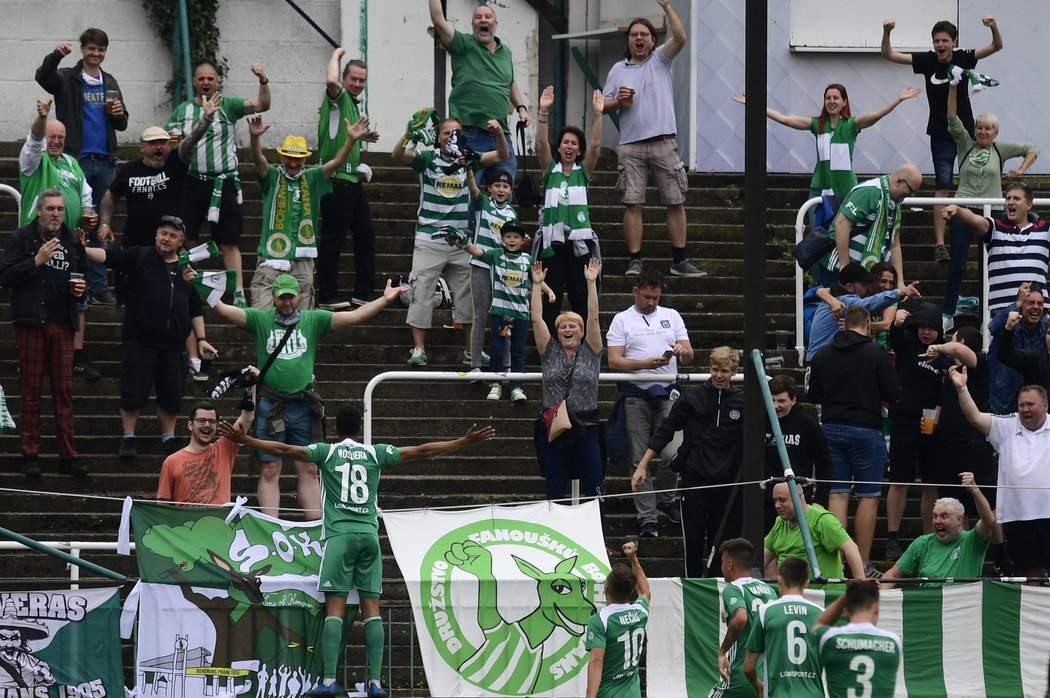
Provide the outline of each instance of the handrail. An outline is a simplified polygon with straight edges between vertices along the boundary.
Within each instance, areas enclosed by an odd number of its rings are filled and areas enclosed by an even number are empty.
[[[70,555],[76,558],[80,558],[83,551],[97,551],[116,552],[118,542],[76,541],[36,541],[42,544],[60,550],[68,550]],[[16,541],[0,540],[0,551],[7,550],[33,550],[31,546]],[[76,564],[66,561],[70,568],[70,589],[79,589],[80,573],[80,567]],[[135,543],[131,542],[131,549],[135,550]]]
[[[12,196],[15,200],[17,205],[20,207],[22,198],[20,192],[16,189],[8,185],[4,184],[0,184],[0,193],[6,194]]]
[[[952,198],[930,197],[908,197],[901,202],[899,206],[931,206],[952,204],[969,207],[983,206],[985,216],[991,215],[991,206],[996,205],[1000,206],[1005,204],[1005,198]],[[798,365],[803,366],[805,354],[803,311],[803,279],[804,271],[795,263],[795,321],[796,349],[798,356]],[[800,207],[795,220],[796,245],[804,237],[806,224],[806,215],[811,208],[821,202],[821,197],[814,197],[809,199]],[[983,248],[984,259],[981,286],[982,308],[986,310],[988,297],[987,250]],[[986,322],[980,322],[984,350],[987,351],[990,340]],[[1033,206],[1050,206],[1050,199],[1037,198],[1033,200]]]

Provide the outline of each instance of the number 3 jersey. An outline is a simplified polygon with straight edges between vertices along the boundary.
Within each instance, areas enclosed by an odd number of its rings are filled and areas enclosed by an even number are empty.
[[[309,461],[318,465],[323,505],[323,539],[346,533],[378,533],[377,506],[376,502],[378,485],[382,468],[400,460],[400,449],[392,445],[384,444],[365,445],[349,438],[333,444],[323,443],[310,444],[306,448]]]
[[[645,629],[649,613],[649,602],[643,597],[639,597],[631,604],[609,604],[591,616],[588,622],[585,645],[587,651],[598,647],[605,650],[602,675],[597,698],[620,698],[637,697],[641,695],[638,667],[645,641]]]
[[[878,628],[870,623],[852,623],[842,626],[833,627],[823,626],[816,628],[815,633],[818,639],[820,656],[824,667],[829,698],[877,698],[894,694],[902,651],[901,637],[892,632]]]
[[[821,676],[821,667],[812,628],[823,609],[797,595],[786,595],[760,606],[757,618],[753,619],[748,650],[763,655],[765,671],[764,680],[767,698],[824,698],[824,688]]]

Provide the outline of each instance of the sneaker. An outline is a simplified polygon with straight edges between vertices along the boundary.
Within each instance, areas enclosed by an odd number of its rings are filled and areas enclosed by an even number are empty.
[[[953,316],[949,314],[942,314],[942,328],[943,332],[942,336],[946,334],[952,330],[955,325]]]
[[[490,390],[486,398],[488,400],[497,401],[501,399],[502,393],[502,386],[498,383],[492,383],[490,389]]]
[[[332,311],[342,311],[350,309],[352,306],[352,301],[341,301],[334,300],[326,302],[318,302],[318,308],[320,309]]]
[[[234,303],[235,307],[243,309],[248,307],[245,293],[243,289],[239,289],[234,291]]]
[[[91,294],[90,302],[95,305],[114,306],[116,303],[116,298],[108,288]]]
[[[207,382],[209,379],[207,371],[202,370],[202,363],[200,358],[190,358],[188,361],[187,375],[195,382]]]
[[[374,680],[369,681],[367,692],[368,698],[388,698],[388,693],[381,685],[378,680],[372,679]]]
[[[641,525],[639,535],[640,537],[651,538],[659,537],[657,523],[653,522],[646,522]]]
[[[876,568],[870,562],[865,566],[864,571],[865,577],[869,579],[879,579],[884,575],[881,571]]]
[[[959,296],[957,303],[955,317],[967,317],[980,318],[980,299],[975,296]]]
[[[303,693],[304,698],[331,698],[335,696],[344,696],[347,694],[342,691],[337,682],[334,680],[327,684],[320,680],[310,689]]]
[[[38,455],[27,455],[23,457],[21,468],[21,473],[27,477],[32,478],[40,477],[42,471],[40,465]]]
[[[171,437],[173,438],[161,442],[161,448],[165,455],[171,455],[181,450],[186,446],[185,442],[181,439],[177,437]]]
[[[118,453],[118,457],[122,459],[132,459],[137,457],[136,440],[134,436],[129,437],[122,437]]]
[[[894,538],[890,538],[886,540],[885,549],[885,558],[889,561],[895,561],[901,557],[903,553],[903,549],[898,539]]]
[[[934,252],[934,261],[938,263],[948,263],[951,259],[950,254],[947,248],[944,244],[936,244]]]
[[[413,347],[410,353],[410,356],[407,362],[408,366],[423,366],[427,365],[427,356],[425,350],[418,347]]]
[[[632,259],[629,263],[624,275],[626,277],[636,277],[641,275],[644,269],[642,261],[639,259]]]
[[[350,303],[355,306],[363,306],[375,300],[379,297],[379,294],[374,291],[367,292],[355,292],[352,296]]]
[[[692,278],[707,277],[707,272],[701,269],[689,259],[685,259],[680,262],[672,264],[669,271],[671,275],[682,277]]]
[[[469,366],[473,366],[472,354],[470,351],[464,350],[463,354],[462,363]],[[481,366],[489,366],[491,362],[491,357],[486,352],[482,351],[481,358]]]
[[[669,503],[657,504],[656,509],[674,524],[681,524],[682,519],[680,509],[677,503]]]
[[[75,378],[81,378],[88,381],[95,381],[101,378],[101,373],[89,360],[85,358],[73,364],[72,372]]]
[[[80,463],[76,458],[60,460],[58,467],[58,473],[64,475],[68,475],[76,477],[81,477],[85,476],[89,473],[89,469],[84,465]]]
[[[511,400],[515,402],[526,401],[527,397],[525,393],[522,388],[513,388],[511,391]]]

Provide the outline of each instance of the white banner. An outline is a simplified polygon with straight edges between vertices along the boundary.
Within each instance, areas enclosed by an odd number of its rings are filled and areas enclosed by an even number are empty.
[[[585,693],[587,656],[583,641],[589,616],[605,603],[603,585],[609,569],[597,500],[573,507],[545,502],[511,507],[497,506],[461,511],[384,512],[383,518],[393,551],[408,587],[430,692],[437,696],[581,696]]]

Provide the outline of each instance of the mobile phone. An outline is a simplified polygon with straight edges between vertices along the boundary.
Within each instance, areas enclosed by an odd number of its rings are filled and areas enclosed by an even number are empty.
[[[663,358],[668,359],[672,358],[674,354],[672,348],[668,348],[663,354]]]

